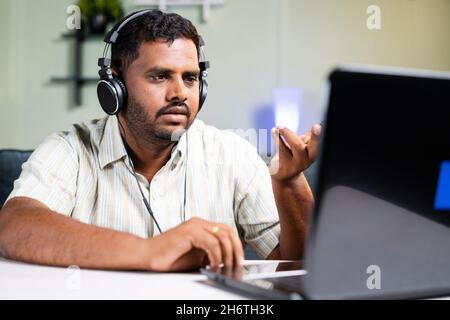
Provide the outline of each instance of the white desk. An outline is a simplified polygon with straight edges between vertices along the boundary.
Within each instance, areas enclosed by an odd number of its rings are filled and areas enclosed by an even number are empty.
[[[82,269],[81,270],[35,265],[12,261],[0,258],[0,300],[15,299],[96,299],[116,299],[125,300],[129,299],[198,300],[214,300],[247,299],[246,297],[217,288],[207,280],[207,277],[198,273],[163,273],[120,271],[109,271]],[[443,297],[440,299],[450,299],[450,297]],[[259,263],[268,263],[263,260]]]
[[[26,264],[0,258],[0,300],[5,299],[162,299],[166,300],[173,299],[189,300],[194,299],[215,299],[247,299],[242,296],[216,288],[207,282],[206,276],[192,273],[162,273],[115,271],[108,271],[81,269],[81,270]]]

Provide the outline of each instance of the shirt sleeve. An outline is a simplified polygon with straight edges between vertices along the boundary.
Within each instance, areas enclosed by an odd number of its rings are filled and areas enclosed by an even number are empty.
[[[237,184],[235,202],[235,211],[238,227],[244,242],[250,246],[261,258],[266,258],[279,243],[280,230],[279,217],[272,188],[271,178],[267,166],[257,153],[253,146],[249,146],[250,150],[246,151],[246,163],[241,165],[239,171],[241,176]]]
[[[28,160],[22,166],[22,171],[18,179],[14,182],[14,186],[13,190],[6,201],[12,198],[21,196],[32,198],[41,202],[52,210],[67,216],[71,215],[75,202],[78,165],[78,159],[76,151],[72,148],[67,140],[59,134],[52,134],[34,151]]]

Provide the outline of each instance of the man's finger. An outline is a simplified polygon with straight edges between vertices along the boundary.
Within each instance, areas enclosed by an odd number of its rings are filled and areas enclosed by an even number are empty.
[[[279,128],[280,132],[287,142],[291,147],[290,152],[293,157],[294,155],[294,159],[300,159],[306,147],[306,145],[300,137],[296,135],[296,133],[286,128]]]
[[[311,132],[311,139],[309,143],[307,144],[307,148],[309,159],[311,162],[315,161],[317,154],[319,139],[321,131],[321,125],[317,124],[316,124],[312,127]]]
[[[287,156],[292,157],[292,146],[283,133],[287,129],[283,127],[280,127],[275,129],[276,134],[275,135],[274,139],[277,143],[277,151],[279,154],[281,159],[282,158]]]
[[[310,142],[312,133],[310,132],[309,132],[305,134],[300,136],[300,139],[304,142],[302,143],[308,144]]]
[[[276,148],[276,152],[278,152],[279,144],[278,130],[277,129],[273,127],[271,130],[271,137],[272,139],[275,143]]]
[[[234,255],[234,265],[239,267],[242,263],[244,259],[244,253],[241,241],[234,231],[231,230],[230,234],[229,234],[231,242],[232,242]]]
[[[227,232],[223,227],[215,226],[214,226],[212,230],[214,235],[219,241],[221,246],[222,252],[222,256],[224,265],[228,267],[232,267],[234,262],[233,248],[231,240]]]
[[[271,166],[270,171],[277,172],[278,172],[279,168],[279,161],[280,155],[284,155],[281,157],[284,157],[286,153],[286,147],[283,143],[280,138],[279,131],[277,128],[272,128],[271,131],[271,137],[272,139],[275,143],[275,156],[271,161]],[[277,161],[275,164],[274,161],[275,157],[277,157]]]
[[[226,235],[231,247],[230,251],[232,255],[232,266],[239,266],[243,260],[244,256],[243,248],[241,242],[239,238],[233,229],[228,226],[228,225],[221,223],[222,224],[217,224],[217,227],[221,230],[222,234]]]
[[[202,249],[207,253],[209,261],[211,266],[219,266],[223,262],[221,246],[219,240],[215,236],[210,233],[212,231],[202,230],[201,234],[198,234],[197,240],[194,244],[195,247]]]

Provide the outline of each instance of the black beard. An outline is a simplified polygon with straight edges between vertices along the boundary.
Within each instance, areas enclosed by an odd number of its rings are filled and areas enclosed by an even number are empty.
[[[191,114],[189,107],[183,101],[174,101],[166,106],[162,107],[157,113],[154,120],[149,119],[148,115],[145,107],[141,105],[129,96],[127,108],[126,106],[123,112],[128,127],[136,140],[142,139],[143,140],[150,144],[165,142],[173,142],[178,140],[181,135],[180,132],[175,132],[163,129],[156,125],[156,119],[162,115],[168,109],[172,107],[181,106],[186,108],[187,121],[184,130],[188,129],[190,125],[189,121]],[[181,129],[176,131],[182,131]]]

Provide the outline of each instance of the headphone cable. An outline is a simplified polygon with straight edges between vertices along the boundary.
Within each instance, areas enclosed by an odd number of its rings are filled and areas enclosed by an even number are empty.
[[[136,173],[135,168],[130,156],[129,156],[127,151],[127,155],[129,163],[129,164],[132,170],[131,170],[133,175],[136,180],[142,199],[147,210],[154,222],[159,232],[162,233],[162,230],[159,225],[154,215],[149,203],[146,198],[143,192],[141,187]],[[116,115],[118,123],[121,128],[123,132],[125,141],[126,141],[126,133],[121,123],[118,115]]]
[[[185,168],[184,187],[184,192],[183,211],[183,222],[187,221],[186,220],[186,207],[187,195],[186,197],[187,189],[187,177],[188,159],[188,130],[186,130],[186,157],[185,162],[186,160]]]
[[[136,181],[145,206],[147,210],[154,222],[159,232],[162,233],[162,230],[152,210],[150,205],[145,196],[140,185],[133,163],[130,157],[127,152],[128,159],[131,170],[134,177]],[[186,130],[186,160],[184,180],[184,190],[183,195],[184,193],[183,208],[183,222],[187,221],[186,220],[186,216],[187,188],[187,172],[188,150],[188,130]],[[119,119],[118,115],[116,115],[118,123],[122,130],[124,135],[124,139],[126,140],[126,134],[124,129]],[[150,189],[149,192],[150,194]]]

